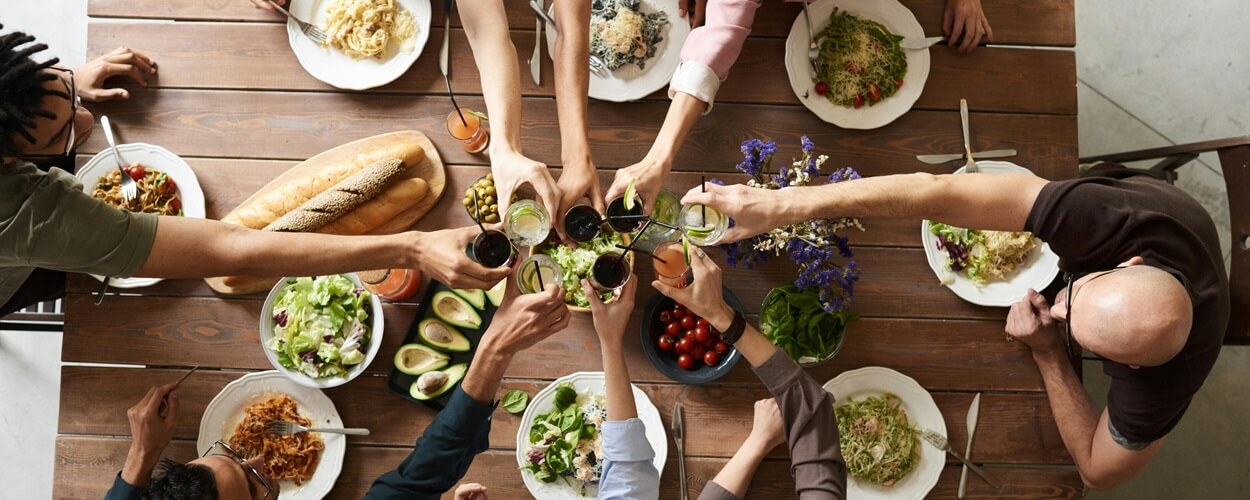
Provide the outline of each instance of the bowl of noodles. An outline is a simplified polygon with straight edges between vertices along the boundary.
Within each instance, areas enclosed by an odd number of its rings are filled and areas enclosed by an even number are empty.
[[[142,143],[131,143],[118,145],[118,152],[125,164],[121,166],[135,173],[142,169],[141,175],[135,175],[140,195],[132,202],[126,202],[120,194],[120,175],[117,160],[111,150],[107,149],[98,153],[76,171],[75,176],[81,182],[84,192],[111,205],[124,210],[162,215],[206,218],[205,198],[195,173],[184,160],[163,147]],[[113,278],[109,285],[116,288],[134,288],[154,285],[162,280],[155,278]],[[103,276],[93,275],[98,280],[102,280]]]
[[[353,90],[363,90],[388,84],[403,75],[421,54],[430,34],[431,10],[430,0],[292,0],[289,10],[295,16],[315,25],[327,34],[327,42],[323,45],[305,35],[293,20],[288,19],[287,28],[289,43],[302,67],[314,78],[338,88]]]
[[[270,421],[279,420],[291,421],[310,427],[343,427],[343,423],[332,401],[320,390],[297,385],[275,370],[248,374],[227,384],[207,406],[202,416],[196,450],[201,454],[219,440],[248,457],[263,454],[268,472],[280,485],[280,500],[320,499],[329,494],[341,472],[346,448],[345,435],[306,433],[283,436],[264,434],[264,425]]]

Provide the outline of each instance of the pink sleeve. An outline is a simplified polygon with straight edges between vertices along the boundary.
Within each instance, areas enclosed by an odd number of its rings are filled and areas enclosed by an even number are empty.
[[[696,62],[711,68],[720,80],[726,79],[730,69],[738,57],[751,28],[756,11],[763,0],[708,0],[705,25],[694,29],[689,35],[681,50],[681,62]]]

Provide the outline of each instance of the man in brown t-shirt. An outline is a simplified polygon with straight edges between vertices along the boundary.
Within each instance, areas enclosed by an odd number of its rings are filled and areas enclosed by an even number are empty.
[[[1216,362],[1230,314],[1229,289],[1214,223],[1200,204],[1176,188],[1139,171],[1110,166],[1097,168],[1082,179],[1052,182],[1029,174],[933,175],[921,173],[867,178],[822,186],[769,191],[743,186],[708,186],[706,194],[694,189],[683,198],[682,204],[705,204],[718,208],[736,220],[725,241],[735,241],[796,221],[832,216],[929,218],[962,227],[1007,231],[1032,230],[1060,256],[1060,267],[1071,278],[1052,305],[1034,291],[1010,309],[1006,331],[1029,346],[1041,373],[1061,435],[1087,486],[1098,489],[1117,486],[1140,472],[1159,449],[1164,436],[1175,426]],[[1100,412],[1089,399],[1065,349],[1065,337],[1058,323],[1064,323],[1074,340],[1105,359],[1104,370],[1112,379],[1107,408]]]

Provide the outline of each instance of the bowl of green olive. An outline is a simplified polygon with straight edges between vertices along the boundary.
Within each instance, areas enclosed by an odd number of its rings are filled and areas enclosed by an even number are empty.
[[[497,223],[501,221],[496,193],[496,189],[492,174],[486,174],[475,181],[464,193],[463,204],[470,217],[483,223]],[[475,213],[475,198],[476,200],[476,207],[480,212],[480,220]],[[511,197],[512,203],[518,199],[515,192]]]

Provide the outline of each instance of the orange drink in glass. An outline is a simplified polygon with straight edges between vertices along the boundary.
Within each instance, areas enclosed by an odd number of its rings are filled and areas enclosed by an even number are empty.
[[[680,242],[669,241],[658,245],[652,253],[655,258],[652,259],[657,278],[661,282],[667,285],[679,288],[686,286],[690,282],[691,270],[688,264]]]
[[[484,150],[489,143],[489,129],[470,108],[459,108],[459,112],[454,111],[449,114],[446,120],[446,126],[449,133],[452,137],[460,141],[466,152],[473,153],[478,153]]]

